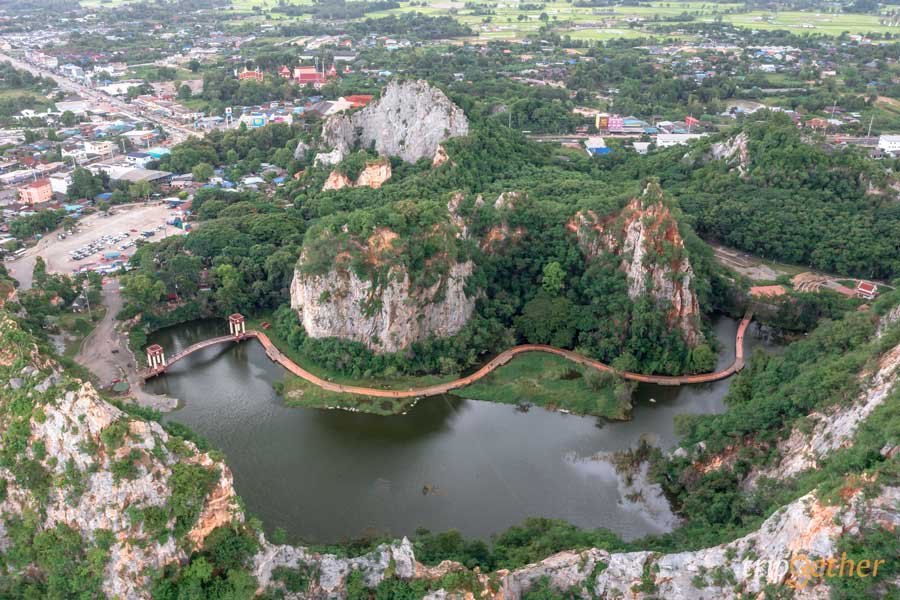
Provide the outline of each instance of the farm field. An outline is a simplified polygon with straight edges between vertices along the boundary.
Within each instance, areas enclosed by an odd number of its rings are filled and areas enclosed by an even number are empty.
[[[836,35],[846,32],[850,34],[900,32],[900,28],[882,25],[877,15],[789,11],[781,12],[759,11],[736,13],[743,5],[737,3],[717,4],[702,2],[655,2],[642,6],[616,6],[607,8],[579,7],[571,3],[556,0],[548,2],[530,4],[534,8],[522,9],[515,2],[484,2],[467,3],[443,0],[431,0],[427,6],[404,4],[396,9],[367,13],[367,19],[418,11],[430,16],[451,16],[475,30],[480,39],[515,39],[537,32],[542,24],[541,15],[563,35],[570,35],[573,39],[599,41],[620,38],[660,37],[649,30],[647,19],[655,17],[673,17],[687,12],[698,21],[711,21],[717,18],[741,27],[760,30],[784,29],[797,33]],[[290,17],[274,11],[257,15],[253,14],[255,10],[269,10],[276,6],[271,0],[233,0],[230,12],[260,23],[273,20],[307,20],[309,15]],[[286,0],[290,5],[310,5],[312,0]],[[485,9],[471,8],[482,3]],[[116,3],[127,0],[109,0]]]

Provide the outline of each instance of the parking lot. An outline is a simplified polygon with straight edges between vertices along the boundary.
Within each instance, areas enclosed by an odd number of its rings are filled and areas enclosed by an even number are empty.
[[[135,251],[135,241],[141,239],[158,240],[168,235],[181,233],[180,229],[164,223],[173,213],[165,204],[118,207],[108,216],[97,213],[78,220],[76,232],[60,240],[57,232],[50,233],[35,246],[29,249],[22,258],[7,263],[7,268],[26,290],[30,285],[36,257],[41,256],[47,265],[48,272],[70,274],[79,269],[105,270],[117,262],[123,264]],[[153,237],[143,237],[141,233],[154,231]],[[112,259],[113,253],[119,253],[118,257]]]

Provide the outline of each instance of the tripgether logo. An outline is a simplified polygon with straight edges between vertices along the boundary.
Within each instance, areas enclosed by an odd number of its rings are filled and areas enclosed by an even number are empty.
[[[793,576],[786,584],[798,590],[805,588],[813,579],[820,578],[851,577],[867,578],[876,576],[880,565],[884,565],[887,560],[879,559],[874,560],[864,559],[856,561],[847,558],[846,553],[842,553],[840,558],[833,557],[825,558],[812,558],[804,554],[799,554],[791,557],[784,566],[780,565],[786,574],[788,572]]]

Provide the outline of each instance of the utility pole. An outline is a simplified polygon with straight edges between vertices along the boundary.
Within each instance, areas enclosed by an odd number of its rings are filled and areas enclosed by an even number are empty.
[[[89,298],[89,280],[87,277],[82,284],[82,289],[85,299],[89,315],[89,318],[92,322],[92,315]]]
[[[874,113],[870,119],[870,123],[868,129],[866,139],[867,143],[871,136],[871,131],[874,119]]]

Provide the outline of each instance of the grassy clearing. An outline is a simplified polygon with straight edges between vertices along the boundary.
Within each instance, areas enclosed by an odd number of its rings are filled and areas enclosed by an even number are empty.
[[[333,409],[337,408],[380,415],[392,415],[404,413],[415,403],[415,399],[400,399],[363,396],[353,394],[332,392],[323,389],[295,375],[288,373],[282,382],[276,382],[275,389],[283,396],[285,405],[295,407],[326,409]]]
[[[577,365],[555,355],[540,353],[528,353],[519,356],[509,363],[477,382],[457,392],[459,396],[471,399],[513,404],[535,404],[546,408],[567,410],[575,413],[599,416],[615,420],[628,420],[631,407],[631,384]]]
[[[345,393],[338,393],[324,390],[291,373],[286,373],[283,381],[274,383],[276,390],[282,395],[287,406],[313,408],[338,408],[382,415],[400,414],[407,411],[415,400],[411,399],[377,398]],[[381,378],[362,381],[352,379],[324,368],[309,361],[293,348],[272,328],[265,330],[261,326],[263,322],[273,322],[272,315],[264,314],[247,319],[247,328],[266,332],[272,343],[293,361],[318,377],[338,383],[388,389],[409,389],[415,387],[423,387],[455,379],[458,375],[438,376],[405,376],[387,379]]]
[[[755,11],[747,13],[723,15],[723,20],[738,26],[760,30],[770,30],[785,29],[799,34],[808,33],[823,33],[829,35],[839,35],[845,31],[854,34],[896,32],[900,32],[897,27],[890,27],[879,24],[879,17],[875,15],[789,11],[775,13],[763,11]]]
[[[459,374],[452,374],[441,376],[436,375],[416,376],[400,376],[389,378],[376,378],[368,379],[363,382],[330,370],[311,362],[294,349],[272,328],[265,330],[260,326],[264,322],[272,323],[274,320],[269,313],[252,318],[247,318],[246,325],[247,329],[254,329],[265,332],[270,339],[283,353],[300,366],[317,376],[336,383],[351,385],[361,385],[390,390],[402,390],[417,387],[423,387],[454,380],[458,378]]]
[[[534,404],[553,409],[564,409],[575,413],[593,415],[618,420],[628,419],[630,411],[631,384],[576,365],[558,356],[539,353],[529,353],[519,357],[480,381],[456,392],[460,397],[511,404]],[[288,372],[283,380],[273,384],[288,406],[312,408],[340,408],[382,415],[399,414],[407,411],[413,403],[413,399],[376,398],[324,390]],[[458,375],[403,377],[354,380],[330,371],[310,362],[289,346],[271,327],[266,332],[273,343],[286,355],[305,369],[322,378],[339,383],[387,389],[406,389],[423,387],[457,379]],[[260,324],[273,321],[269,314],[247,319],[247,329],[263,330]]]
[[[65,350],[64,357],[73,358],[78,353],[86,337],[94,330],[96,326],[104,317],[106,310],[105,306],[101,305],[93,308],[91,315],[92,319],[85,313],[81,314],[67,313],[60,315],[57,324],[66,334]]]

